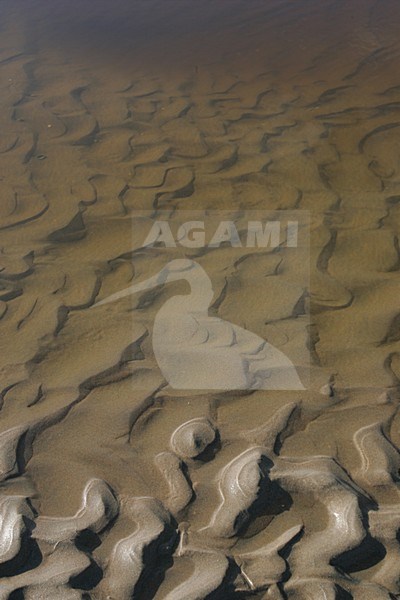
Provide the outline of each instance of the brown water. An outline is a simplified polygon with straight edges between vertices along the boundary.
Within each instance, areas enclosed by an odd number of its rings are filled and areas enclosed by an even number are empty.
[[[2,0],[0,4],[0,322],[1,432],[17,426],[19,475],[1,483],[3,496],[27,495],[40,515],[68,516],[78,511],[84,487],[93,476],[107,481],[121,503],[121,515],[101,532],[96,549],[86,548],[105,572],[103,583],[93,569],[74,584],[94,598],[166,598],[172,600],[200,598],[219,588],[222,598],[241,597],[313,599],[335,598],[335,585],[345,597],[372,599],[399,597],[397,556],[399,443],[398,390],[400,373],[399,318],[400,136],[399,1],[361,1],[151,0],[47,1]],[[159,390],[162,380],[148,338],[142,340],[143,324],[130,307],[88,311],[95,300],[127,287],[140,268],[153,272],[153,266],[132,262],[132,212],[151,209],[308,210],[311,216],[311,284],[306,306],[311,315],[306,345],[311,355],[310,384],[304,392],[205,393],[195,397]],[[163,501],[183,530],[189,523],[189,539],[197,549],[150,561],[149,573],[166,575],[143,592],[146,574],[122,591],[115,583],[134,569],[128,559],[117,558],[107,567],[118,540],[132,535],[141,519],[148,523],[149,515],[126,507],[138,496],[153,496]],[[249,500],[250,521],[244,528],[203,538],[199,530],[207,525],[223,497],[226,502],[216,522],[235,521],[235,502],[223,488],[222,468],[247,448],[265,443],[242,432],[269,421],[270,439],[284,429],[278,444],[265,451],[274,465],[275,480],[266,504],[255,509]],[[278,299],[261,287],[257,300],[246,299],[246,282],[272,268],[267,262],[246,261],[240,274],[231,273],[216,314],[239,324],[266,325],[266,316],[275,310],[277,339],[302,324],[295,310],[300,298]],[[206,416],[219,431],[214,460],[186,460],[185,474],[194,484],[196,496],[188,506],[175,509],[186,495],[181,481],[168,496],[168,480],[154,464],[155,455],[170,449],[170,439],[180,423]],[[63,558],[41,540],[41,552],[51,560],[38,584],[31,555],[27,579],[10,583],[31,599],[77,597],[59,576],[59,592],[46,581]],[[279,548],[278,536],[297,524],[304,524],[303,534],[285,549],[290,571],[278,564],[275,573],[262,575],[256,559],[242,556],[275,540],[275,562]],[[208,263],[222,291],[225,275],[222,256]],[[65,543],[75,572],[84,571],[73,542]],[[297,407],[291,418],[276,417],[278,409],[292,401]],[[149,544],[153,529],[141,526],[146,543],[132,538],[128,548]],[[154,297],[146,314],[150,326],[161,297]],[[146,369],[138,369],[135,339],[142,348]],[[4,573],[13,576],[22,569],[12,561]],[[226,574],[225,554],[237,565]],[[3,442],[4,457],[13,455],[9,442]],[[179,588],[192,573],[193,579],[184,589]],[[143,385],[132,389],[132,376]],[[306,462],[303,472],[295,460]]]

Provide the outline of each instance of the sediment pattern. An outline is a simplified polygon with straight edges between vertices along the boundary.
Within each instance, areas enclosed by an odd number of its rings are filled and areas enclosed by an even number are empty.
[[[26,497],[4,494],[0,499],[0,566],[3,575],[0,585],[0,598],[9,599],[15,591],[23,591],[25,598],[74,598],[125,599],[146,596],[149,577],[153,580],[154,598],[199,600],[213,593],[247,593],[266,592],[266,598],[336,598],[345,592],[354,598],[393,598],[398,591],[400,546],[397,537],[400,521],[397,505],[380,505],[346,473],[334,458],[326,456],[288,457],[271,449],[288,427],[288,419],[281,429],[275,425],[295,410],[292,403],[276,411],[270,422],[269,446],[252,447],[240,452],[215,478],[213,484],[220,496],[220,502],[210,502],[211,518],[207,527],[199,527],[189,506],[192,496],[189,482],[201,469],[189,461],[187,479],[182,476],[181,459],[168,451],[156,456],[156,464],[164,471],[169,487],[163,498],[116,495],[104,481],[93,479],[83,489],[81,509],[72,517],[48,517],[37,514]],[[268,513],[266,507],[284,494],[292,503],[295,498],[319,503],[324,513],[325,526],[319,531],[314,531],[301,521],[286,530],[276,531],[273,539],[267,543],[265,523],[245,542],[244,529]],[[368,582],[352,573],[351,564],[358,560],[376,559],[377,568]],[[181,561],[191,565],[188,577],[180,566]],[[178,431],[189,424],[184,423],[171,433],[171,444]],[[174,482],[178,471],[186,485]],[[275,515],[283,516],[287,508],[283,503],[280,509]],[[206,445],[209,432],[205,429],[202,444]],[[366,459],[361,449],[357,446],[361,459]],[[280,519],[280,528],[284,527],[286,519]],[[260,428],[267,434],[267,424]],[[398,491],[394,481],[390,485]],[[11,476],[5,483],[14,481]]]
[[[374,600],[400,598],[399,498],[400,256],[400,205],[398,39],[399,8],[396,2],[318,3],[261,3],[242,20],[234,16],[240,1],[231,3],[232,15],[223,12],[227,34],[238,40],[223,52],[210,32],[208,54],[169,59],[157,45],[144,61],[132,52],[125,63],[58,45],[40,34],[41,12],[25,15],[8,0],[2,3],[0,157],[0,599],[83,600],[246,598],[313,600]],[[278,257],[270,253],[249,256],[225,270],[223,247],[219,258],[208,248],[198,256],[215,276],[215,314],[280,344],[296,335],[311,356],[311,381],[306,390],[204,393],[188,397],[166,389],[149,342],[154,315],[164,297],[161,290],[136,298],[88,310],[98,301],[130,285],[134,276],[158,272],[166,258],[156,251],[150,267],[145,255],[133,255],[131,219],[134,210],[208,209],[309,210],[311,215],[311,286],[307,293],[293,271],[290,290],[280,275]],[[257,281],[257,302],[247,293],[249,282]],[[308,310],[312,321],[304,335]],[[56,16],[63,4],[54,2]]]

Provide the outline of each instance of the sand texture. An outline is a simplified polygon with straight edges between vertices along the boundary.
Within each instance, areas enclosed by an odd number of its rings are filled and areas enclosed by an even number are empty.
[[[0,600],[61,600],[235,600],[387,600],[400,598],[400,394],[400,37],[400,4],[395,0],[316,1],[238,0],[61,1],[1,0],[0,11]],[[306,389],[187,391],[167,386],[153,351],[151,333],[156,314],[168,297],[161,287],[116,302],[93,306],[135,282],[156,274],[166,263],[162,252],[135,254],[132,250],[132,215],[137,211],[230,210],[310,211],[310,285],[306,294],[293,272],[290,290],[278,278],[279,260],[273,253],[249,254],[226,271],[227,251],[204,249],[195,256],[215,278],[214,315],[279,343],[295,334],[310,360]],[[185,288],[175,280],[172,295]],[[247,292],[257,281],[257,295]]]

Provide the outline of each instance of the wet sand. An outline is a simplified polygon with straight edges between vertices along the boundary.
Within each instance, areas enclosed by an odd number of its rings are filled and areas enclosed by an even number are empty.
[[[371,600],[400,598],[397,533],[400,528],[399,491],[399,309],[400,147],[399,4],[393,0],[341,2],[226,1],[44,2],[2,0],[1,5],[0,207],[0,574],[0,598],[61,599],[86,598],[196,600],[209,597],[312,600],[348,598]],[[305,391],[242,391],[188,394],[165,388],[146,330],[165,296],[156,293],[139,316],[130,302],[91,311],[94,302],[130,285],[137,275],[155,268],[132,258],[132,214],[155,209],[308,210],[311,218],[310,286],[300,319],[296,311],[302,292],[279,304],[264,282],[257,302],[246,301],[246,283],[271,268],[270,258],[244,262],[239,272],[228,273],[226,291],[215,312],[221,318],[265,330],[268,315],[274,314],[279,327],[297,327],[309,311],[307,348],[310,354],[310,381]],[[223,287],[222,261],[205,259]]]

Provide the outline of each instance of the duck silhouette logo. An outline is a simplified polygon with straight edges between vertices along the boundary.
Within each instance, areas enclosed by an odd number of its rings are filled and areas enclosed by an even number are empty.
[[[304,387],[292,362],[284,353],[255,334],[223,319],[209,315],[208,311],[214,295],[211,281],[204,269],[195,261],[188,259],[176,259],[171,261],[155,276],[131,286],[112,295],[93,305],[93,308],[112,302],[129,295],[174,281],[184,279],[190,284],[190,293],[173,297],[167,300],[155,316],[152,336],[153,350],[159,367],[168,384],[174,389],[241,390],[300,390]]]

